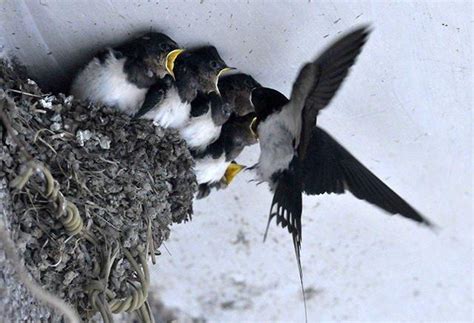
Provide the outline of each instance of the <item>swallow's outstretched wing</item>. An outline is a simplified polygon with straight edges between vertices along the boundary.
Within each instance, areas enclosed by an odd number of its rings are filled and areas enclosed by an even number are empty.
[[[364,26],[356,29],[344,36],[333,44],[320,55],[314,62],[306,64],[303,68],[294,84],[291,99],[292,104],[296,104],[303,107],[302,112],[302,120],[301,133],[298,148],[298,155],[302,161],[304,160],[311,132],[316,123],[316,119],[319,111],[327,106],[338,90],[348,74],[350,67],[354,64],[364,45],[370,32],[368,28]]]
[[[314,195],[318,194],[331,193],[341,194],[348,190],[356,197],[367,201],[383,209],[391,214],[397,214],[428,226],[432,226],[431,222],[424,217],[396,193],[385,184],[360,162],[348,151],[325,131],[319,127],[315,127],[312,132],[305,161],[303,165],[303,191],[307,194]]]

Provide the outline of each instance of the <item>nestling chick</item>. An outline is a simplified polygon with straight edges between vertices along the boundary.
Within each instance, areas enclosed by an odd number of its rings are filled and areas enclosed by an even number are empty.
[[[226,122],[231,113],[240,116],[246,115],[254,110],[250,100],[250,96],[253,89],[260,86],[250,75],[239,73],[237,74],[227,75],[219,78],[218,87],[224,104],[219,110],[217,105],[213,105],[217,108],[212,113],[212,119],[205,115],[211,111],[204,110],[193,102],[191,112],[191,118],[186,127],[181,130],[181,134],[192,150],[203,150],[208,145],[218,138],[222,124]],[[216,92],[212,92],[214,95],[214,102],[219,102]],[[218,121],[215,116],[221,116]]]
[[[188,125],[191,111],[191,104],[197,97],[200,93],[206,95],[212,92],[219,92],[217,84],[220,74],[230,69],[220,57],[215,47],[211,46],[207,46],[183,52],[176,60],[174,68],[175,80],[170,87],[164,89],[160,86],[151,88],[147,95],[143,105],[135,116],[135,118],[141,118],[153,120],[155,124],[159,125],[165,128],[173,128],[180,129]]]
[[[233,108],[234,113],[239,116],[244,116],[251,112],[254,112],[254,108],[250,100],[250,96],[253,89],[261,86],[253,77],[247,74],[239,73],[236,74],[226,75],[220,78],[218,85],[220,91],[224,102],[231,104]]]
[[[204,151],[198,152],[192,152],[195,161],[195,165],[194,169],[199,186],[198,199],[209,195],[210,189],[214,187],[219,189],[227,186],[232,181],[235,175],[244,167],[233,162],[240,154],[246,146],[255,144],[257,140],[253,132],[251,131],[250,126],[255,117],[255,113],[250,113],[245,116],[232,116],[223,126],[219,138],[207,147]]]
[[[216,151],[222,151],[222,149],[227,149],[228,155],[234,159],[238,156],[245,146],[256,143],[256,139],[250,129],[250,125],[256,114],[248,112],[253,111],[253,106],[250,99],[252,91],[261,85],[252,78],[252,76],[245,74],[239,73],[222,77],[219,80],[218,86],[223,100],[225,104],[229,105],[232,115],[224,126],[218,141],[212,144],[206,152],[199,154],[202,149],[192,150],[192,155],[197,156],[196,163],[196,174],[198,175],[199,191],[197,198],[202,198],[210,194],[211,188],[221,189],[227,186],[242,168],[242,166],[227,159],[216,153]],[[211,154],[214,154],[216,160],[213,160]],[[221,169],[226,168],[224,172]],[[214,171],[215,175],[211,175]]]
[[[77,75],[73,81],[70,92],[75,98],[93,103],[115,107],[121,111],[133,116],[143,104],[148,89],[167,74],[173,75],[174,60],[182,52],[171,38],[161,33],[150,32],[114,48],[107,48],[96,55]]]
[[[195,151],[202,151],[219,137],[222,125],[228,120],[232,112],[232,106],[224,101],[217,92],[212,92],[206,95],[202,93],[198,94],[197,98],[191,103],[191,107],[190,118],[186,125],[180,131],[182,138],[186,141],[189,148]]]

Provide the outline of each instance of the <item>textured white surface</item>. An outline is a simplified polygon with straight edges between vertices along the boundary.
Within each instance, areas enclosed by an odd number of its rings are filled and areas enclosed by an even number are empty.
[[[259,82],[287,93],[301,63],[311,58],[341,31],[360,23],[371,22],[374,30],[352,73],[331,105],[319,119],[319,123],[400,194],[441,227],[438,235],[399,217],[389,217],[379,210],[350,196],[305,197],[304,206],[302,259],[306,286],[315,290],[308,302],[309,320],[410,321],[472,321],[473,293],[472,204],[472,4],[468,1],[367,2],[297,1],[290,2],[178,1],[127,2],[123,1],[7,1],[0,3],[0,33],[5,39],[5,46],[46,79],[68,78],[70,69],[83,61],[97,47],[119,40],[130,31],[151,26],[161,29],[184,46],[210,42],[217,47],[228,64],[253,74]],[[272,225],[269,239],[265,244],[261,242],[271,198],[266,187],[247,183],[254,175],[245,173],[238,176],[228,189],[196,203],[194,220],[188,224],[176,226],[167,245],[172,257],[165,252],[153,274],[154,282],[167,304],[214,321],[303,321],[304,314],[290,235]],[[249,164],[257,161],[257,146],[245,152],[244,161]]]

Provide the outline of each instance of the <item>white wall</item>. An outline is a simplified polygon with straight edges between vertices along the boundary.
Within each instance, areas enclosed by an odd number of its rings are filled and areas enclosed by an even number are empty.
[[[399,217],[391,217],[349,195],[304,198],[303,241],[302,258],[306,285],[317,292],[308,302],[309,320],[414,321],[472,320],[473,293],[472,286],[472,215],[472,4],[468,1],[361,1],[248,1],[142,1],[8,1],[0,2],[0,31],[7,49],[14,53],[45,81],[70,78],[70,70],[103,44],[115,42],[134,30],[152,27],[164,31],[184,46],[209,42],[215,45],[228,63],[254,75],[262,84],[276,88],[287,94],[300,64],[311,58],[340,32],[360,23],[371,22],[375,29],[358,62],[337,97],[318,122],[335,136],[371,169],[416,207],[441,227],[438,235]],[[196,203],[194,221],[176,227],[166,245],[172,256],[165,251],[154,271],[154,282],[168,304],[215,321],[302,321],[304,317],[297,272],[290,237],[285,231],[272,225],[267,243],[261,242],[271,198],[266,186],[247,183],[254,175],[246,172],[228,189]],[[258,146],[245,152],[244,162],[256,162]],[[175,280],[161,280],[165,274]]]

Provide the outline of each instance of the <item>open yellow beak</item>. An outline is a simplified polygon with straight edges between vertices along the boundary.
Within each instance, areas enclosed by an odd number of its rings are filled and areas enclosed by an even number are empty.
[[[223,68],[223,69],[219,71],[217,78],[219,78],[222,74],[226,74],[225,73],[236,69],[237,68],[230,67],[227,67]]]
[[[215,82],[215,86],[216,94],[217,92],[220,96],[220,92],[218,86],[219,77],[223,74],[227,73],[228,72],[236,69],[237,68],[230,67],[226,67],[219,71],[219,73],[217,75]]]
[[[257,127],[258,123],[257,117],[254,117],[251,122],[249,127],[251,132],[254,137],[254,138],[258,139]]]
[[[232,162],[227,168],[224,175],[225,180],[228,186],[231,182],[240,171],[245,168],[245,166]]]
[[[169,74],[174,78],[175,77],[174,74],[173,70],[174,68],[174,63],[176,59],[184,50],[185,49],[175,49],[167,54],[166,59],[166,69]]]

